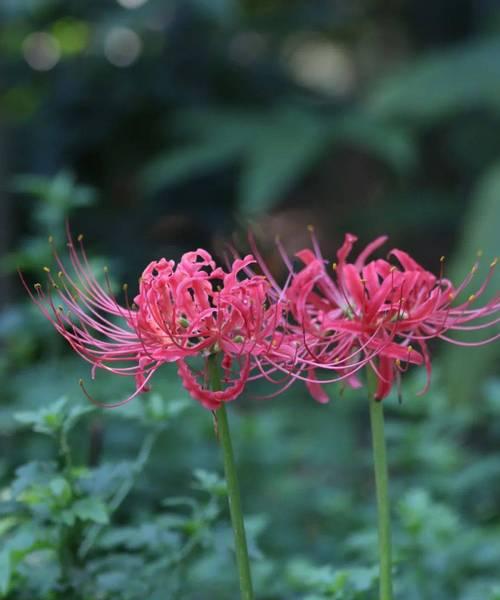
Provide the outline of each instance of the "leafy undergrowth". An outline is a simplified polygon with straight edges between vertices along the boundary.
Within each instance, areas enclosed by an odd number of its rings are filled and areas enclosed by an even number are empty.
[[[84,399],[76,383],[82,365],[70,359],[20,371],[7,386],[18,401],[3,404],[0,439],[2,446],[0,509],[0,596],[14,600],[133,600],[137,599],[232,600],[238,596],[231,535],[212,415],[187,397],[178,385],[174,371],[166,370],[152,392],[118,410],[98,410]],[[290,395],[270,401],[242,398],[231,411],[257,595],[260,600],[372,600],[377,594],[377,548],[375,510],[365,401],[352,392],[340,395],[332,388],[332,402],[327,407],[314,404],[298,387]],[[403,404],[391,397],[386,404],[393,509],[396,597],[412,600],[428,599],[489,600],[500,599],[500,482],[500,458],[496,450],[500,431],[500,384],[494,380],[485,386],[483,402],[466,406],[451,406],[438,382],[427,397],[415,397],[420,381],[408,379]],[[122,381],[111,378],[95,389],[102,397],[106,388],[112,400],[120,394]],[[69,390],[67,398],[49,401],[63,388]]]

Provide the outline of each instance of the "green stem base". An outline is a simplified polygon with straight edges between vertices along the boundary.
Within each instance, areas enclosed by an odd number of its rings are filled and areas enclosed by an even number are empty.
[[[383,403],[374,399],[374,392],[376,388],[376,376],[370,368],[368,374],[368,381],[370,416],[374,462],[378,520],[379,561],[380,566],[379,583],[379,600],[393,600],[392,571],[391,542],[390,503],[388,487],[388,474],[384,425]]]
[[[228,499],[234,539],[241,595],[241,600],[253,600],[253,591],[249,559],[239,486],[233,452],[228,419],[225,405],[223,403],[220,408],[216,410],[215,414],[217,422],[218,435],[223,455],[224,468],[228,494]],[[211,355],[208,360],[208,365],[211,389],[217,391],[221,387],[219,370],[216,355]]]

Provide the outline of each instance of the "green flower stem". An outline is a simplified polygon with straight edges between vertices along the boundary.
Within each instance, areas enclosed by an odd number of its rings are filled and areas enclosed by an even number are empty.
[[[241,505],[239,486],[233,452],[229,425],[225,406],[223,402],[221,406],[215,413],[219,439],[222,449],[230,512],[235,545],[241,595],[241,600],[253,600],[253,592],[245,529]],[[221,389],[221,383],[217,355],[211,355],[208,360],[209,377],[211,389],[216,392]]]
[[[376,376],[372,369],[368,367],[367,372],[372,437],[377,504],[378,520],[379,556],[380,573],[379,578],[379,600],[393,600],[392,575],[391,540],[390,507],[388,485],[388,475],[385,438],[384,431],[384,422],[383,403],[374,399],[377,382]]]

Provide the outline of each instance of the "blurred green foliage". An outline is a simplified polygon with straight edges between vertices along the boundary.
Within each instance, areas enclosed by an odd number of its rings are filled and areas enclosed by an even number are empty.
[[[1,290],[0,424],[0,596],[14,600],[177,600],[235,600],[237,586],[220,459],[211,416],[185,395],[173,370],[161,369],[152,392],[116,411],[97,410],[84,401],[77,380],[88,377],[87,366],[72,355],[27,300],[14,274],[19,266],[30,280],[50,259],[49,235],[62,247],[65,222],[85,233],[91,261],[98,273],[109,263],[116,279],[134,281],[147,261],[162,255],[174,257],[193,246],[220,247],[221,238],[251,218],[270,242],[277,233],[292,247],[298,230],[313,221],[328,253],[349,229],[366,239],[384,232],[434,270],[444,253],[446,271],[459,281],[471,267],[479,248],[484,252],[478,282],[498,251],[500,127],[500,12],[494,1],[377,2],[191,0],[149,1],[3,0],[0,4],[0,106],[1,214],[2,270],[15,285]],[[252,398],[268,390],[253,389],[231,409],[258,600],[372,600],[377,586],[375,514],[365,399],[331,388],[332,404],[318,407],[298,384],[287,395],[268,402]],[[420,399],[421,374],[407,374],[401,407],[393,397],[387,401],[397,596],[409,600],[500,600],[500,524],[500,424],[499,344],[480,349],[450,348],[438,355],[431,392]],[[90,392],[105,403],[123,398],[130,382],[99,374]],[[498,290],[497,275],[488,293]]]
[[[225,495],[225,484],[215,473],[222,471],[211,415],[185,396],[171,369],[165,368],[155,382],[155,390],[124,408],[103,413],[83,402],[77,384],[66,386],[60,380],[41,371],[28,369],[20,374],[25,389],[22,398],[5,406],[3,416],[3,484],[0,495],[1,587],[6,598],[30,598],[36,589],[40,598],[110,599],[119,598],[235,598],[237,591]],[[240,409],[231,411],[258,597],[264,600],[319,599],[367,599],[374,596],[377,578],[377,546],[366,401],[355,392],[334,397],[329,407],[318,406],[299,387],[293,394],[271,401],[240,398]],[[496,451],[500,406],[500,383],[492,379],[484,389],[486,400],[482,406],[468,405],[451,410],[438,373],[430,396],[418,399],[414,394],[422,386],[422,376],[406,378],[403,405],[393,396],[386,403],[394,524],[395,573],[398,595],[413,600],[424,598],[495,599],[499,584],[497,567],[500,556],[498,512],[500,461]],[[114,399],[123,392],[120,379],[96,380],[93,391]],[[75,358],[60,359],[57,369],[75,379],[87,369]],[[68,390],[68,399],[49,403],[62,386]],[[89,464],[89,457],[98,451],[98,464]],[[22,449],[8,451],[16,441],[22,441]],[[31,393],[35,384],[43,395]]]
[[[95,191],[90,187],[76,183],[72,174],[66,171],[62,171],[52,177],[28,175],[15,177],[12,181],[12,192],[36,199],[37,207],[31,214],[32,226],[36,233],[19,241],[16,250],[3,256],[0,262],[0,266],[4,272],[13,272],[17,269],[28,270],[35,270],[42,264],[48,264],[52,259],[51,246],[46,242],[54,232],[61,233],[65,230],[65,222],[76,208],[91,206],[95,201]]]
[[[471,258],[475,252],[491,257],[497,256],[499,247],[500,201],[500,163],[493,164],[479,180],[474,193],[475,203],[466,220],[467,229],[457,253],[456,263],[451,274],[458,280],[464,277],[465,265],[472,267]],[[498,363],[500,352],[498,344],[492,344],[482,347],[470,348],[454,347],[448,348],[445,358],[448,373],[450,397],[456,402],[463,403],[473,400],[477,395],[477,390],[482,380]],[[500,275],[497,270],[493,275],[491,284],[484,294],[483,301],[491,300],[500,288]],[[481,282],[487,277],[489,268],[488,261],[481,261],[476,281]],[[476,283],[476,288],[480,288],[480,283]]]

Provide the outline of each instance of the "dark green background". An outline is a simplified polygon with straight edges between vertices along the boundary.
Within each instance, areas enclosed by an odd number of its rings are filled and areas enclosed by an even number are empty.
[[[130,11],[112,0],[3,0],[0,5],[0,196],[1,304],[0,498],[7,503],[16,469],[24,463],[55,458],[55,446],[12,416],[19,411],[44,409],[62,396],[85,406],[77,380],[90,374],[28,302],[14,270],[19,267],[35,282],[50,259],[47,235],[54,235],[61,245],[66,218],[75,232],[83,232],[96,271],[109,264],[115,283],[135,281],[148,261],[203,246],[221,258],[228,241],[244,247],[249,225],[278,278],[285,273],[273,240],[278,233],[291,254],[307,242],[307,224],[314,224],[326,256],[332,258],[346,231],[360,235],[360,247],[383,232],[434,272],[439,270],[439,256],[446,255],[445,270],[459,282],[472,266],[478,248],[484,251],[478,282],[500,248],[500,4],[495,1],[322,1],[150,0]],[[365,402],[362,395],[331,388],[332,403],[318,407],[299,383],[285,395],[267,402],[254,399],[262,390],[251,390],[231,407],[243,489],[243,501],[260,544],[253,549],[259,599],[373,598],[376,557],[374,500]],[[499,598],[500,531],[498,343],[475,350],[434,345],[435,373],[429,394],[416,397],[423,374],[408,372],[403,388],[403,405],[393,396],[387,399],[398,596],[413,600],[493,600]],[[11,530],[28,521],[53,537],[72,559],[62,580],[62,558],[8,550],[12,564],[8,578],[0,549],[0,592],[13,599],[35,598],[232,600],[237,596],[225,512],[201,528],[205,537],[179,568],[150,573],[147,568],[162,556],[177,556],[179,539],[157,540],[162,499],[189,495],[193,469],[221,470],[210,415],[180,390],[174,370],[164,369],[145,404],[184,408],[160,437],[134,488],[107,526],[116,546],[104,540],[87,561],[75,560],[80,528],[72,541],[62,540],[54,523],[31,505],[1,506],[0,541],[12,548]],[[96,468],[132,460],[152,423],[143,420],[141,400],[125,409],[87,416],[69,434],[75,464]],[[30,34],[47,33],[61,56],[53,68],[42,72],[28,65]],[[119,400],[133,383],[100,374],[91,389],[103,401]],[[129,66],[115,66],[108,58],[116,31],[123,41],[114,56],[127,61],[130,32],[140,40],[141,52]],[[78,490],[108,502],[107,492]],[[182,520],[183,536],[193,535],[193,527]],[[498,289],[498,276],[489,287],[489,297]]]

